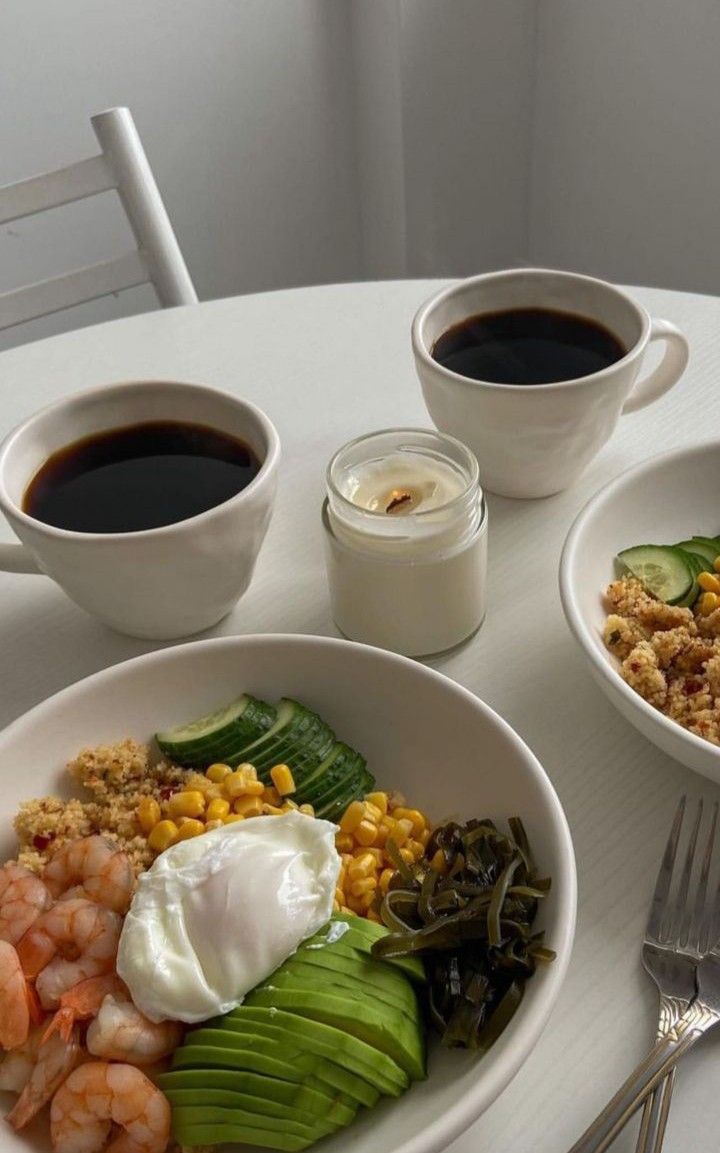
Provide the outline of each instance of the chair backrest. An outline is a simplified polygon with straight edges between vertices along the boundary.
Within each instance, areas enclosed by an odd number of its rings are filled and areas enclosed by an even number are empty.
[[[130,112],[127,108],[114,108],[92,117],[91,122],[102,150],[101,154],[57,170],[0,188],[0,225],[114,189],[118,193],[138,247],[116,258],[72,271],[66,274],[0,294],[0,330],[141,284],[152,283],[163,307],[197,303],[198,299]]]

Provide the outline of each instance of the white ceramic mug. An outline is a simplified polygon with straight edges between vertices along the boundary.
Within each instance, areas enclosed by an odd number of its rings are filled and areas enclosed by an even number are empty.
[[[478,456],[481,485],[488,491],[511,497],[545,497],[572,484],[611,435],[621,415],[637,411],[656,400],[677,383],[687,364],[689,352],[686,338],[671,322],[654,319],[626,293],[607,282],[577,274],[539,269],[518,269],[475,276],[441,291],[419,309],[412,324],[412,347],[426,405],[436,427],[464,441]],[[476,314],[519,308],[545,308],[578,314],[600,323],[614,333],[627,351],[622,358],[599,372],[573,380],[531,386],[483,382],[456,374],[433,359],[432,350],[437,339],[451,327]],[[666,345],[662,361],[654,371],[637,379],[648,343],[662,341]]]
[[[174,639],[211,627],[229,612],[248,587],[271,516],[276,489],[280,446],[278,434],[269,419],[255,406],[228,393],[197,384],[157,381],[141,381],[101,387],[53,403],[18,426],[0,445],[0,507],[23,544],[0,544],[0,571],[43,573],[55,580],[74,602],[118,631],[143,638]],[[234,497],[194,517],[155,529],[124,533],[94,533],[67,531],[41,522],[22,510],[23,495],[30,481],[50,455],[80,439],[103,430],[163,419],[205,424],[242,439],[258,457],[262,467],[247,487]]]

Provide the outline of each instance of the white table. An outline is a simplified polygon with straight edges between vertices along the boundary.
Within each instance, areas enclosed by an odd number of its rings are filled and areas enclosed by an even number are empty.
[[[657,866],[677,798],[683,790],[720,796],[720,791],[662,755],[617,714],[594,685],[563,621],[556,586],[557,558],[570,521],[593,492],[622,469],[654,453],[710,435],[720,424],[720,299],[638,288],[636,297],[653,312],[680,324],[691,341],[691,364],[681,384],[651,409],[623,419],[613,438],[572,491],[533,503],[490,497],[490,608],[481,632],[461,650],[430,662],[489,702],[521,733],[539,757],[561,795],[575,840],[580,886],[578,931],[570,972],[546,1033],[514,1082],[478,1123],[452,1146],[453,1152],[563,1153],[633,1065],[654,1034],[656,995],[639,967],[639,946]],[[335,448],[352,437],[381,427],[429,424],[412,365],[408,328],[417,305],[440,286],[438,282],[393,282],[312,288],[231,299],[121,320],[12,350],[0,355],[0,433],[51,400],[94,384],[136,378],[170,378],[204,382],[240,393],[263,407],[279,428],[284,454],[277,507],[250,591],[216,633],[289,632],[336,634],[326,596],[319,517],[325,464]],[[86,616],[43,577],[0,574],[0,724],[4,724],[53,692],[92,672],[157,646],[115,635]],[[709,1037],[681,1070],[665,1148],[670,1153],[717,1149],[720,1126],[720,1044]],[[614,1146],[621,1153],[635,1148],[628,1135]]]

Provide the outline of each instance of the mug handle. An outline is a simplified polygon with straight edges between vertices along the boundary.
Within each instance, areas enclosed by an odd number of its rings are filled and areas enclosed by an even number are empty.
[[[661,340],[666,342],[666,349],[660,364],[645,379],[636,381],[622,409],[622,414],[634,413],[652,403],[673,387],[681,377],[687,365],[689,357],[689,346],[686,336],[670,321],[652,318],[648,343]]]
[[[0,571],[15,573],[43,574],[27,548],[21,544],[12,544],[0,543]]]

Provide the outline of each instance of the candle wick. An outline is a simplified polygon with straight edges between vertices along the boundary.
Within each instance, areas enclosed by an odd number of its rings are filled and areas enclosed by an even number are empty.
[[[408,501],[412,501],[413,498],[411,493],[407,492],[403,492],[399,493],[394,493],[390,501],[387,505],[385,510],[387,514],[393,513],[399,508],[405,505]]]

